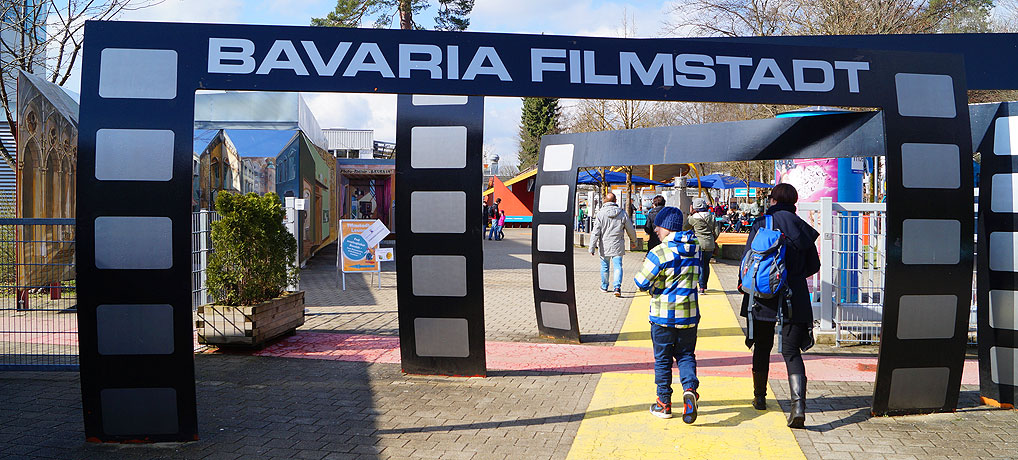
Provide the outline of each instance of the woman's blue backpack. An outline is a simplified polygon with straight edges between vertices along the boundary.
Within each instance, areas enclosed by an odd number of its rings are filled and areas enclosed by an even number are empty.
[[[782,232],[773,228],[773,219],[771,215],[765,215],[765,227],[758,230],[753,239],[749,242],[750,248],[745,254],[740,266],[740,271],[742,283],[742,290],[752,297],[766,299],[774,298],[783,293],[786,287],[787,272],[785,262],[785,238]]]

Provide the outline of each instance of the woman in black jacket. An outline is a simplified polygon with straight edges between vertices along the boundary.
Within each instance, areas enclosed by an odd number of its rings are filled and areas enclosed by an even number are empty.
[[[805,420],[805,403],[806,381],[805,370],[800,350],[813,346],[812,331],[813,321],[812,308],[806,279],[820,270],[820,262],[815,242],[820,235],[815,229],[796,215],[797,192],[793,186],[784,183],[776,185],[771,193],[766,214],[772,216],[773,228],[783,233],[786,247],[785,262],[787,273],[786,284],[789,290],[790,302],[783,301],[783,296],[771,299],[751,299],[748,294],[743,297],[741,315],[747,317],[752,306],[752,320],[753,340],[747,339],[747,346],[753,346],[752,372],[754,387],[753,407],[759,410],[766,409],[765,400],[769,367],[769,356],[773,346],[775,325],[778,319],[778,308],[782,308],[781,349],[787,370],[792,402],[788,422],[789,427],[802,428]],[[751,242],[759,229],[765,226],[765,217],[761,216],[754,221],[747,241]],[[740,271],[740,290],[743,285]],[[747,242],[746,252],[751,248]]]

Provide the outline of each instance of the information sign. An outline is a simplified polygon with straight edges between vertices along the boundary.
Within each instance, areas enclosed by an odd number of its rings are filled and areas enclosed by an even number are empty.
[[[340,220],[340,253],[342,273],[379,271],[379,265],[375,254],[376,248],[368,243],[362,235],[376,220]]]

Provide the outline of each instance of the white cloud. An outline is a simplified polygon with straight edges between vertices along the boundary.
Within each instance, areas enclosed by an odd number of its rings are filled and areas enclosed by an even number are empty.
[[[353,129],[372,129],[376,140],[395,142],[396,110],[396,95],[390,94],[344,93],[304,93],[305,99],[320,124],[324,128],[339,127]]]
[[[148,8],[125,12],[119,19],[131,21],[187,22],[214,23],[240,23],[241,13],[244,9],[244,3],[240,0],[166,0],[156,5]]]
[[[486,0],[475,5],[471,19],[470,31],[526,33],[614,37],[623,36],[623,18],[627,16],[636,27],[636,33],[629,36],[646,38],[660,36],[668,4],[659,0],[634,0],[627,2],[609,2],[590,0],[571,1],[567,0]]]

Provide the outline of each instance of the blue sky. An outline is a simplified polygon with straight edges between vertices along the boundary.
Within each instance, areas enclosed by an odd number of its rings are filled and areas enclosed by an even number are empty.
[[[635,0],[624,2],[600,0],[476,0],[469,31],[623,37],[623,17],[629,17],[630,36],[641,37],[663,36],[670,2],[661,0]],[[120,19],[177,22],[200,22],[293,25],[309,25],[311,17],[322,17],[335,7],[335,0],[166,0],[157,6],[137,11],[126,12]],[[329,93],[325,94],[305,94],[306,98],[322,127],[339,127],[374,130],[377,140],[395,141],[395,95]],[[486,98],[484,152],[499,154],[506,163],[515,161],[517,142],[516,138],[521,104],[519,98]],[[426,11],[415,19],[429,27],[434,11]],[[72,91],[79,91],[77,78],[67,84]]]

